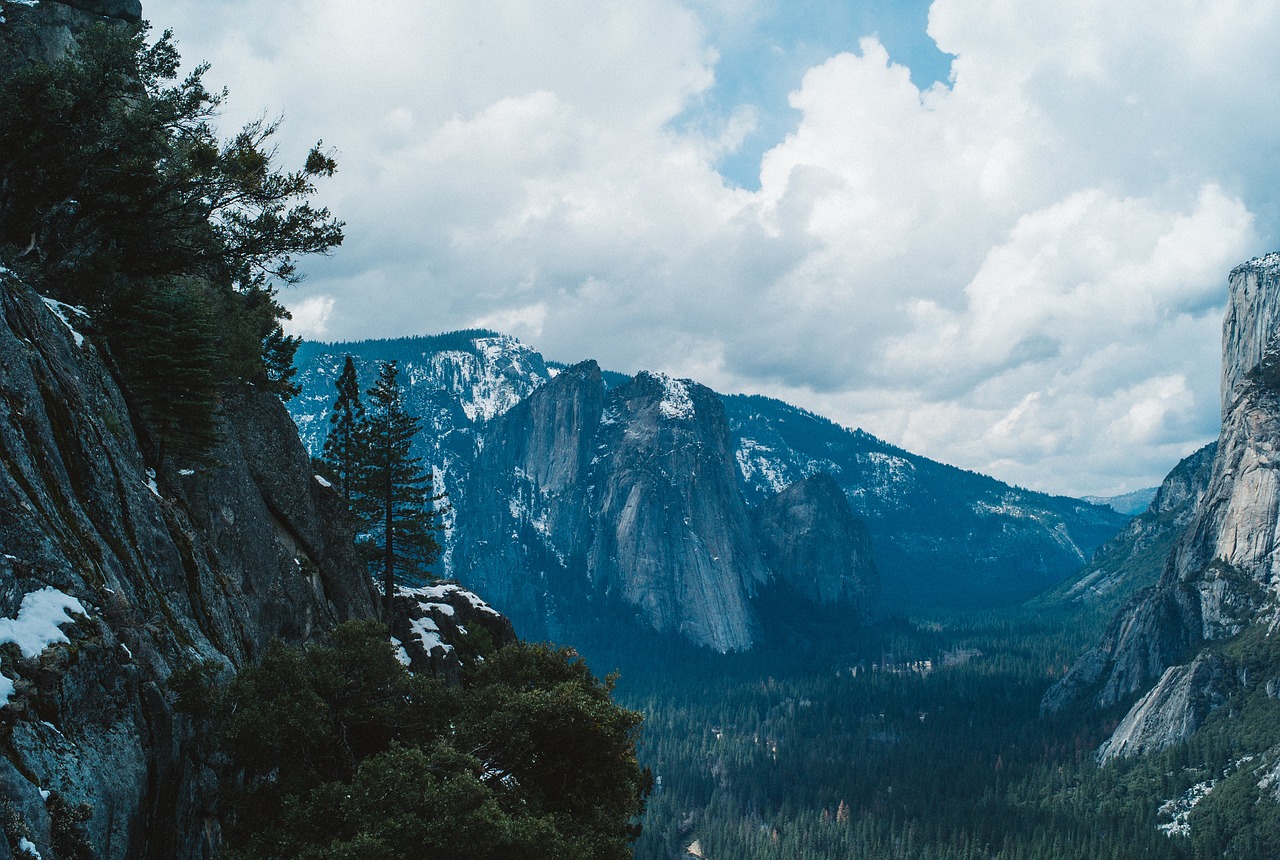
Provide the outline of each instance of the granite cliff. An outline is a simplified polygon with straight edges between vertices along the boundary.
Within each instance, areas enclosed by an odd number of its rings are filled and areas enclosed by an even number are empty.
[[[1180,516],[1181,528],[1155,585],[1135,595],[1116,615],[1099,644],[1080,659],[1065,678],[1045,695],[1044,708],[1054,712],[1082,700],[1104,708],[1145,692],[1100,752],[1102,759],[1163,747],[1189,736],[1233,693],[1246,693],[1268,679],[1246,669],[1250,661],[1227,655],[1223,646],[1251,630],[1266,638],[1280,617],[1277,551],[1280,547],[1280,387],[1275,370],[1280,344],[1280,255],[1272,254],[1237,267],[1229,276],[1229,303],[1223,330],[1222,429],[1205,481],[1172,479],[1171,490],[1185,499],[1196,498],[1188,515]]]
[[[587,362],[567,369],[485,427],[476,467],[457,483],[457,505],[468,514],[457,516],[452,563],[473,584],[503,603],[521,626],[550,633],[560,633],[580,615],[618,614],[646,627],[721,651],[746,650],[755,642],[762,621],[751,600],[771,578],[757,547],[750,515],[736,484],[729,432],[719,398],[712,391],[687,381],[646,373],[607,391],[598,365]],[[874,572],[862,546],[852,545],[828,526],[833,522],[857,530],[839,492],[811,502],[810,506],[839,505],[838,514],[797,523],[799,539],[826,543],[845,566],[833,574],[787,569],[785,576],[848,575],[858,580],[845,588],[846,603],[865,610],[857,599],[873,588]]]
[[[89,803],[88,840],[100,857],[206,857],[217,843],[210,770],[191,754],[190,728],[165,686],[173,672],[202,663],[231,669],[255,658],[271,640],[302,641],[345,620],[377,614],[372,586],[352,546],[352,526],[337,494],[314,480],[308,457],[280,401],[251,391],[226,401],[220,420],[220,441],[206,462],[157,473],[147,435],[134,425],[107,360],[74,326],[83,324],[72,309],[42,300],[6,272],[0,277],[0,615],[22,622],[25,600],[50,588],[75,601],[75,610],[50,622],[67,640],[35,652],[4,645],[0,667],[14,689],[0,715],[6,740],[0,764],[0,796],[17,810],[35,847],[49,852],[51,825],[41,793],[54,792],[71,807]],[[8,842],[0,839],[0,857],[7,856]]]

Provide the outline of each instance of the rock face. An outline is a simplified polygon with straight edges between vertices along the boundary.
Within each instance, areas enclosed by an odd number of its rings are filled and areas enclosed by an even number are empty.
[[[46,302],[0,270],[0,614],[21,620],[23,598],[50,587],[77,600],[84,612],[59,624],[68,641],[27,653],[9,645],[0,650],[0,670],[15,688],[0,716],[8,742],[0,768],[0,793],[16,808],[33,812],[23,823],[42,855],[51,858],[49,820],[41,790],[55,792],[69,809],[86,802],[93,810],[86,827],[88,845],[102,858],[207,857],[217,848],[217,826],[211,815],[211,773],[192,753],[191,725],[175,708],[165,683],[175,671],[201,663],[231,668],[253,659],[273,638],[302,641],[350,618],[377,615],[371,583],[352,547],[352,525],[337,494],[314,480],[309,460],[281,403],[268,396],[249,393],[225,402],[218,445],[205,464],[157,476],[145,458],[150,444],[132,427],[123,397],[97,350],[73,328],[78,319],[71,309]]]
[[[0,0],[0,74],[5,74],[30,62],[52,62],[62,58],[75,47],[76,34],[99,22],[135,23],[141,20],[141,0],[44,0],[40,2]]]
[[[842,490],[831,476],[821,473],[794,484],[754,510],[753,519],[765,564],[779,581],[810,602],[826,605],[844,605],[867,612],[878,594],[879,578],[872,559],[870,535],[865,523],[855,517]]]
[[[1103,749],[1108,757],[1169,744],[1185,736],[1185,728],[1203,717],[1187,718],[1186,701],[1197,701],[1211,709],[1224,695],[1218,672],[1210,670],[1214,643],[1237,635],[1251,625],[1274,626],[1277,618],[1280,504],[1280,391],[1273,368],[1280,322],[1280,282],[1277,278],[1280,256],[1272,255],[1235,268],[1229,278],[1229,304],[1223,335],[1223,425],[1205,487],[1168,556],[1157,585],[1137,595],[1114,619],[1100,644],[1078,661],[1069,674],[1045,696],[1044,707],[1054,711],[1084,698],[1104,707],[1149,688],[1159,678],[1161,687],[1133,706],[1119,734]]]
[[[1244,264],[1232,271],[1229,281],[1231,295],[1223,325],[1223,359],[1221,375],[1221,404],[1224,418],[1231,409],[1248,375],[1276,347],[1276,336],[1280,328],[1280,253],[1273,253]]]
[[[644,625],[720,651],[744,650],[753,644],[757,622],[749,600],[766,577],[735,480],[723,410],[715,393],[689,382],[643,373],[630,382],[607,392],[598,365],[590,361],[564,371],[486,427],[476,468],[458,487],[467,516],[457,518],[453,564],[523,624],[551,634],[588,604],[631,614]]]
[[[1102,506],[1025,491],[897,449],[877,439],[769,398],[713,395],[701,386],[681,381],[695,411],[692,419],[681,418],[673,405],[681,396],[657,398],[658,376],[627,377],[602,371],[592,361],[566,369],[549,364],[522,343],[489,331],[468,331],[426,338],[303,346],[298,355],[303,395],[288,404],[311,451],[320,454],[343,356],[351,353],[365,385],[374,378],[377,360],[399,360],[409,409],[425,421],[419,451],[452,504],[439,573],[479,589],[527,635],[559,637],[577,619],[613,613],[717,647],[736,647],[753,640],[756,622],[767,624],[771,610],[758,608],[759,584],[780,581],[751,546],[764,538],[742,511],[759,509],[789,488],[821,473],[830,476],[870,535],[870,550],[889,605],[955,606],[1018,602],[1074,573],[1128,518]],[[841,533],[841,514],[814,524]],[[853,576],[845,558],[843,572],[824,574],[826,583]],[[730,614],[723,627],[709,619],[715,606]],[[862,557],[861,542],[845,534],[850,546]]]
[[[1128,713],[1112,735],[1098,751],[1098,759],[1104,762],[1113,758],[1140,754],[1149,750],[1155,750],[1191,736],[1211,711],[1225,704],[1231,685],[1226,666],[1221,658],[1211,653],[1201,653],[1189,665],[1169,667],[1157,683]]]
[[[1103,601],[1121,602],[1139,590],[1156,584],[1174,544],[1196,513],[1197,506],[1208,489],[1217,448],[1216,441],[1186,457],[1172,470],[1158,489],[1146,510],[1134,518],[1114,537],[1101,547],[1079,575],[1045,598],[1048,603],[1071,602],[1099,604]]]

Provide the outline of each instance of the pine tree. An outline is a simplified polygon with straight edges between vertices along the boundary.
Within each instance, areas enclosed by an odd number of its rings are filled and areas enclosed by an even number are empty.
[[[369,399],[368,413],[361,432],[363,450],[367,459],[356,498],[356,510],[365,517],[369,530],[365,536],[367,546],[376,552],[370,563],[381,574],[388,622],[390,618],[396,573],[420,577],[426,574],[425,568],[438,556],[439,545],[435,539],[440,511],[434,505],[444,497],[432,494],[432,475],[422,469],[421,459],[411,453],[412,440],[420,430],[421,421],[405,412],[396,361],[380,363],[378,380],[366,393]]]
[[[287,398],[298,391],[291,380],[298,339],[284,334],[288,312],[277,299],[276,287],[300,281],[296,257],[327,252],[342,242],[342,223],[310,202],[315,182],[334,173],[337,163],[317,143],[298,170],[282,171],[275,163],[276,122],[254,121],[229,141],[219,139],[215,122],[226,95],[204,87],[205,64],[179,79],[181,62],[170,32],[148,44],[146,24],[135,28],[97,25],[77,36],[77,50],[54,63],[33,63],[0,77],[0,257],[41,293],[88,308],[90,334],[115,356],[131,403],[159,441],[160,455],[203,456],[214,439],[215,412],[224,392],[246,384]]]
[[[337,488],[349,505],[353,502],[353,491],[357,484],[366,460],[362,451],[362,428],[366,419],[364,406],[360,398],[357,375],[352,357],[347,354],[343,369],[336,382],[337,396],[332,408],[329,432],[323,447],[322,460],[327,472],[336,480]]]

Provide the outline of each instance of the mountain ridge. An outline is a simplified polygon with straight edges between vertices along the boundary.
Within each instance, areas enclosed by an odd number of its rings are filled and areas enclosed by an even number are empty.
[[[722,411],[729,440],[714,457],[726,459],[735,489],[722,492],[721,516],[736,523],[739,509],[752,511],[787,488],[817,474],[829,474],[844,492],[852,514],[866,522],[878,585],[887,606],[1013,604],[1054,584],[1080,567],[1128,518],[1109,509],[1006,485],[995,479],[936,462],[797,407],[756,395],[720,395],[693,382],[645,372],[632,377],[606,372],[590,361],[595,398],[602,403],[636,383],[698,393],[703,410]],[[523,489],[510,482],[518,465],[493,458],[493,446],[528,444],[506,436],[517,412],[551,386],[572,400],[567,380],[585,366],[551,363],[519,340],[488,330],[467,330],[435,336],[337,344],[304,344],[299,353],[299,381],[304,391],[289,406],[313,455],[320,452],[336,374],[346,353],[352,354],[361,379],[370,380],[376,360],[400,360],[408,407],[426,423],[418,453],[436,470],[437,487],[450,493],[451,503],[441,573],[468,581],[471,576],[519,623],[543,636],[557,632],[566,615],[588,610],[555,608],[557,590],[583,594],[602,585],[586,569],[605,570],[609,552],[600,549],[590,564],[574,554],[596,543],[589,511],[597,510],[582,497],[571,511],[531,513],[546,495],[559,493],[565,486],[548,487],[537,463],[521,463]],[[738,587],[749,603],[752,589],[744,583],[762,581],[750,546],[758,539],[735,526]],[[753,640],[751,612],[735,597],[736,634],[715,642],[740,647]],[[519,550],[493,548],[492,535],[526,535]],[[667,629],[668,609],[640,612],[655,629]],[[501,471],[499,483],[469,480],[472,469]],[[672,425],[683,417],[670,401],[660,420]],[[472,532],[467,518],[486,521],[488,534]],[[559,530],[570,520],[581,533],[571,538]],[[530,605],[539,606],[539,621],[525,615]],[[594,466],[588,458],[577,471],[584,477]],[[631,591],[623,607],[644,601]],[[620,597],[606,588],[596,601]],[[619,470],[635,469],[636,463],[619,461]],[[555,435],[553,426],[537,432]]]

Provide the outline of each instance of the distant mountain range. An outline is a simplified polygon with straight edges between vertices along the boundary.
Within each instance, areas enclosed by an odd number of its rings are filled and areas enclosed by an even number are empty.
[[[287,404],[310,451],[320,453],[343,357],[352,355],[363,386],[372,383],[377,361],[398,360],[409,410],[425,421],[419,449],[452,502],[440,575],[457,578],[482,593],[515,621],[522,635],[567,636],[586,618],[621,618],[719,650],[743,650],[768,635],[779,605],[833,612],[853,623],[874,609],[1008,605],[1052,587],[1083,565],[1129,518],[1107,506],[1033,492],[930,460],[772,398],[718,394],[694,382],[644,372],[634,377],[603,371],[592,362],[569,367],[550,362],[514,337],[473,329],[437,336],[331,344],[303,343],[297,357],[302,394]]]
[[[1108,506],[1120,513],[1132,516],[1136,516],[1146,511],[1156,495],[1158,488],[1152,487],[1137,490],[1123,494],[1111,496],[1084,496],[1083,500],[1095,504]]]

